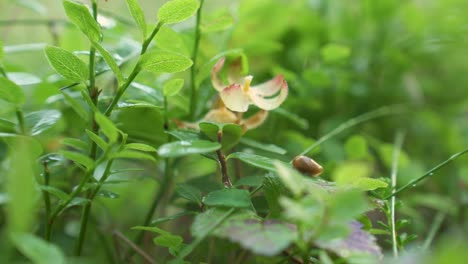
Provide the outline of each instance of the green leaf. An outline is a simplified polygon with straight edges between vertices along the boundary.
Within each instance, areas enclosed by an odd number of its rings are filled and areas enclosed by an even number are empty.
[[[289,189],[294,196],[299,196],[307,187],[304,180],[303,176],[296,171],[288,167],[281,163],[275,161],[275,165],[277,169],[278,175],[281,180],[287,189]]]
[[[31,234],[23,233],[12,234],[12,239],[17,249],[25,256],[34,263],[39,264],[66,264],[65,254],[57,246],[46,241]]]
[[[166,96],[168,97],[177,95],[181,90],[183,87],[184,83],[184,79],[173,79],[168,81],[164,84],[163,89],[164,96]]]
[[[151,223],[151,225],[156,225],[160,223],[162,223],[180,218],[180,217],[190,215],[196,215],[197,213],[193,211],[185,211],[169,216],[165,217],[161,217],[153,220]]]
[[[199,1],[195,0],[173,0],[166,3],[159,9],[157,14],[159,21],[165,24],[171,24],[181,22],[185,20],[194,15],[199,7]]]
[[[218,141],[218,131],[222,131],[222,138],[221,142],[223,150],[229,150],[236,145],[239,141],[243,133],[242,127],[236,124],[220,124],[209,122],[200,122],[199,125],[201,131],[205,134],[213,141]]]
[[[173,52],[167,51],[158,50],[146,53],[141,57],[139,64],[144,70],[155,73],[175,73],[184,71],[190,67],[193,63],[189,58],[181,54]]]
[[[92,201],[89,201],[91,200],[81,197],[77,197],[73,198],[71,202],[66,206],[66,208],[70,208],[71,207],[84,205]]]
[[[346,223],[354,219],[365,212],[370,208],[366,199],[363,193],[359,191],[353,190],[347,190],[345,191],[340,191],[333,194],[328,202],[329,204],[329,208],[328,215],[329,219],[333,219],[333,221],[342,223]]]
[[[386,188],[388,185],[388,183],[384,181],[378,179],[370,178],[360,178],[353,182],[351,182],[351,185],[361,190],[365,191],[369,191],[374,190],[380,188]]]
[[[208,206],[223,207],[248,208],[252,206],[250,198],[250,194],[247,190],[239,189],[223,189],[208,193],[203,199],[203,203]]]
[[[124,76],[122,74],[118,65],[112,55],[98,42],[92,41],[92,45],[98,50],[100,54],[104,59],[115,75],[119,84],[123,84],[125,80]]]
[[[140,143],[130,143],[128,144],[124,145],[125,149],[137,150],[147,152],[157,152],[157,150],[153,147],[149,145]]]
[[[62,115],[60,111],[54,110],[39,110],[41,111],[32,112],[25,115],[25,122],[31,135],[34,136],[41,134],[46,131],[53,127],[58,122]]]
[[[182,245],[183,240],[184,239],[180,236],[170,234],[167,234],[163,235],[156,237],[153,241],[156,245],[173,249],[177,248]]]
[[[187,184],[182,183],[178,184],[177,183],[176,192],[179,196],[197,204],[201,205],[202,201],[201,199],[202,197],[201,191],[199,189]]]
[[[2,99],[8,102],[13,104],[20,105],[24,104],[25,100],[25,96],[21,88],[13,82],[3,77],[0,77],[0,88],[1,86],[0,95],[0,99]]]
[[[221,31],[225,30],[229,28],[234,24],[234,20],[232,16],[230,15],[228,11],[223,11],[213,15],[203,16],[202,21],[200,27],[203,32],[208,33]]]
[[[162,26],[159,31],[155,37],[154,41],[156,46],[164,50],[180,53],[190,58],[191,54],[190,48],[187,47],[187,44],[183,37],[182,33],[176,32],[171,28],[167,26]]]
[[[169,235],[170,233],[162,229],[157,227],[141,226],[136,226],[131,228],[133,230],[140,230],[147,231],[155,233],[162,235]]]
[[[263,189],[266,201],[267,201],[270,212],[271,217],[276,218],[280,216],[282,211],[281,206],[279,202],[279,198],[287,193],[285,187],[277,176],[271,173],[265,176],[263,183],[264,187]]]
[[[74,138],[64,138],[61,142],[61,144],[66,146],[71,147],[77,150],[86,151],[88,148],[88,144],[85,142],[81,140]]]
[[[75,99],[69,95],[64,91],[61,91],[64,98],[70,105],[75,112],[84,120],[87,121],[89,120],[88,113],[84,107]]]
[[[156,159],[152,156],[148,154],[137,151],[127,150],[123,150],[111,155],[111,158],[115,159],[117,158],[134,159],[145,160],[156,161]]]
[[[206,153],[213,152],[221,148],[220,144],[216,142],[212,142],[204,140],[196,140],[192,141],[178,141],[170,143],[165,144],[160,147],[157,153],[162,157],[170,158],[184,156],[192,154],[201,154]]]
[[[89,170],[93,168],[94,166],[94,161],[90,158],[80,153],[68,151],[62,151],[61,153],[65,158],[70,160],[78,164],[82,165],[87,169]]]
[[[110,145],[103,140],[105,139],[103,139],[97,135],[93,132],[89,130],[85,129],[87,130],[85,130],[89,138],[98,146],[103,150],[107,150],[107,149],[109,146]]]
[[[75,2],[71,0],[64,0],[63,3],[67,17],[93,42],[99,42],[101,35],[101,30],[99,25],[90,13],[87,7],[81,3]]]
[[[242,186],[257,187],[263,184],[264,178],[263,176],[247,176],[243,177],[235,182],[235,186]]]
[[[371,175],[372,171],[372,167],[368,163],[364,162],[343,162],[333,171],[332,178],[337,184],[341,185],[345,185],[352,184],[358,180],[362,178],[367,178]]]
[[[247,138],[243,137],[241,138],[240,139],[240,143],[247,146],[265,151],[282,155],[286,154],[287,152],[286,150],[276,145],[272,144],[266,144]]]
[[[216,230],[215,230],[214,235],[239,243],[242,247],[249,250],[258,255],[270,256],[274,256],[280,253],[292,243],[297,237],[297,232],[295,226],[287,224],[277,220],[267,220],[263,221],[255,218],[249,219],[229,219]]]
[[[346,46],[337,44],[329,44],[327,45],[321,49],[321,55],[324,61],[330,63],[338,62],[342,61],[346,59],[350,56],[351,52],[350,48]]]
[[[146,39],[147,33],[147,26],[143,10],[137,0],[126,0],[127,6],[131,14],[142,33],[143,39]]]
[[[10,149],[15,149],[15,145],[20,144],[26,144],[28,147],[28,154],[30,154],[33,159],[37,158],[38,157],[43,153],[43,149],[41,143],[33,137],[20,135],[11,133],[0,133],[0,138],[4,140],[7,144]]]
[[[118,138],[119,133],[117,128],[116,127],[109,118],[98,112],[96,112],[95,115],[95,119],[100,128],[104,135],[108,138],[110,142],[116,142]]]
[[[13,133],[17,132],[16,131],[16,124],[8,120],[1,118],[0,119],[0,132]]]
[[[58,47],[50,46],[45,46],[45,52],[46,56],[50,64],[55,71],[61,75],[66,79],[76,82],[86,82],[89,78],[89,70],[87,65],[79,58],[72,53],[64,49]]]
[[[238,159],[246,163],[258,168],[270,171],[276,171],[274,164],[276,160],[269,158],[249,153],[243,152],[236,152],[227,156],[227,159],[232,159],[230,158]],[[287,166],[291,166],[286,164],[288,163],[281,162]]]
[[[55,196],[61,200],[64,201],[68,200],[70,197],[68,194],[61,190],[55,187],[51,186],[42,185],[41,184],[40,189],[49,193]]]
[[[42,82],[41,78],[33,74],[24,72],[8,72],[7,74],[7,78],[15,83],[20,86],[25,86],[38,84]]]
[[[32,138],[23,136],[6,137],[8,148],[8,159],[3,162],[9,166],[2,172],[3,186],[3,190],[5,190],[9,200],[5,208],[5,218],[7,225],[7,231],[3,227],[4,232],[12,233],[17,232],[31,232],[37,220],[36,216],[36,212],[39,208],[38,203],[38,190],[35,179],[38,169],[35,154],[35,142]],[[5,134],[0,133],[0,137],[3,137]]]
[[[368,155],[368,148],[367,143],[365,138],[361,136],[355,135],[348,139],[345,144],[345,149],[348,157],[352,159],[363,159],[367,157]]]

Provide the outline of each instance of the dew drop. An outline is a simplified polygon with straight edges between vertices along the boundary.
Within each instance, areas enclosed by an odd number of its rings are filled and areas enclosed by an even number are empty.
[[[416,187],[416,184],[413,184],[412,187]]]

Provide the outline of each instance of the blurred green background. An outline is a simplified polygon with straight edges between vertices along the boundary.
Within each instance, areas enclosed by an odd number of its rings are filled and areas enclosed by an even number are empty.
[[[230,49],[242,48],[249,59],[250,73],[255,76],[254,83],[259,83],[279,73],[284,75],[290,87],[290,94],[282,109],[272,112],[268,120],[261,128],[248,132],[246,136],[259,141],[278,145],[287,150],[287,154],[274,157],[288,161],[320,137],[351,118],[384,106],[398,106],[404,110],[362,124],[323,144],[320,149],[310,154],[325,167],[324,178],[333,179],[349,173],[375,177],[389,177],[394,138],[397,131],[406,131],[398,177],[400,185],[410,181],[468,145],[468,0],[359,0],[354,1],[332,0],[259,0],[223,1],[205,0],[202,23],[220,23],[220,28],[202,31],[199,58],[200,68],[215,55]],[[5,46],[4,66],[10,72],[24,72],[34,74],[40,81],[24,87],[28,97],[25,112],[58,108],[64,115],[55,126],[39,137],[48,152],[55,152],[62,137],[80,137],[87,124],[79,122],[70,107],[54,97],[68,83],[56,79],[43,54],[44,44],[53,44],[72,51],[84,51],[90,48],[84,36],[66,20],[61,2],[57,0],[13,0],[0,2],[0,38]],[[400,196],[404,204],[399,208],[401,216],[412,220],[407,231],[424,239],[435,215],[442,211],[446,216],[439,234],[468,234],[468,157],[462,157],[440,171],[428,180]],[[135,216],[143,215],[157,182],[152,179],[159,176],[157,169],[146,164],[146,170],[138,175],[142,179],[110,188],[122,197],[115,200],[101,200],[94,215],[110,227],[135,225]],[[104,42],[105,46],[123,56],[135,52],[139,38],[138,30],[134,25],[123,0],[100,1],[102,24],[106,25]],[[130,134],[131,140],[151,142],[155,146],[160,144],[163,133],[161,114],[139,110],[114,116],[121,128]],[[215,167],[211,161],[198,158],[187,158],[177,168],[177,183],[199,178],[214,172]],[[171,28],[184,37],[167,43],[190,55],[194,18]],[[215,92],[210,86],[209,80],[204,80],[199,89],[201,98],[197,116],[202,117],[207,110]],[[184,87],[184,95],[171,100],[171,117],[184,118],[187,114],[188,87]],[[163,1],[140,0],[149,23],[156,23],[156,11]],[[75,234],[78,219],[75,213],[63,228],[62,241],[69,241]],[[167,76],[141,75],[136,81],[158,89]],[[112,91],[111,81],[104,75],[98,82],[104,90],[104,100]],[[60,176],[61,167],[56,167],[54,183],[59,186],[66,186],[68,179]],[[10,108],[1,105],[0,116],[9,119],[15,119]],[[1,145],[0,154],[2,160],[6,154],[6,145]],[[141,95],[129,93],[127,98]],[[122,167],[134,165],[122,163]]]

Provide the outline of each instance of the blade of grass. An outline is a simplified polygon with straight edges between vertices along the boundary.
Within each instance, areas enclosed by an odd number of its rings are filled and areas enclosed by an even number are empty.
[[[393,190],[395,189],[397,181],[398,162],[404,138],[404,132],[398,131],[395,137],[392,161],[391,174],[391,185]],[[398,250],[397,233],[395,223],[395,208],[396,198],[394,195],[391,200],[391,205],[390,209],[391,213],[391,217],[392,239],[392,248],[394,257],[397,258],[398,256]]]
[[[409,182],[405,185],[397,190],[392,192],[393,193],[384,198],[384,200],[386,200],[402,192],[411,187],[415,187],[415,185],[426,178],[430,176],[433,176],[435,172],[442,168],[459,157],[467,153],[468,152],[468,148],[464,149],[464,150],[452,155],[446,160],[431,169],[421,176]]]
[[[423,251],[424,251],[428,250],[436,234],[443,222],[446,216],[446,213],[442,212],[440,212],[435,216],[434,220],[431,225],[427,238],[426,238],[422,247]]]
[[[355,117],[341,124],[330,132],[320,138],[314,143],[307,148],[302,152],[298,155],[304,155],[320,145],[321,144],[326,141],[347,129],[357,125],[364,122],[380,117],[389,115],[398,114],[406,110],[406,108],[400,105],[394,106],[385,106],[369,112],[363,114]]]

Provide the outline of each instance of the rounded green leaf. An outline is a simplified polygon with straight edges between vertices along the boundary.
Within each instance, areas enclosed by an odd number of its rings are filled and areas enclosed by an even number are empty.
[[[58,73],[63,76],[63,77],[72,81],[79,82],[88,80],[89,76],[89,71],[87,65],[80,59],[72,53],[68,51],[58,47],[50,46],[46,46],[45,51],[48,60],[50,64],[54,69]]]
[[[0,77],[0,99],[2,99],[8,102],[19,105],[23,104],[25,101],[25,96],[21,88],[13,82],[3,77]]]
[[[276,171],[275,164],[275,162],[281,163],[289,167],[291,166],[289,164],[266,157],[261,156],[254,154],[243,152],[236,152],[231,154],[226,158],[229,159],[234,158],[242,161],[255,167],[270,171]]]
[[[100,38],[101,32],[99,24],[97,22],[93,17],[86,6],[80,3],[74,1],[68,0],[64,0],[63,4],[67,16],[72,22],[74,24],[92,41],[97,42],[101,39]]]
[[[201,131],[211,139],[211,140],[216,141],[218,140],[218,131],[221,131],[222,135],[222,139],[221,142],[223,150],[228,150],[235,146],[239,141],[243,133],[241,126],[234,124],[220,124],[209,122],[201,122],[199,125]]]
[[[158,11],[158,18],[160,22],[167,24],[171,24],[180,22],[185,20],[195,14],[199,6],[199,1],[195,0],[172,0],[163,5]]]
[[[183,87],[184,83],[184,79],[173,79],[166,82],[163,87],[163,92],[165,96],[174,96],[178,94],[181,90]]]
[[[192,141],[178,141],[170,143],[165,144],[160,147],[157,153],[162,157],[170,158],[174,157],[178,157],[193,154],[200,154],[212,152],[217,150],[221,148],[220,144],[216,142],[212,142],[204,140],[196,140]]]
[[[251,207],[250,193],[246,190],[240,189],[223,189],[208,193],[208,195],[203,199],[203,203],[208,206],[234,207],[237,208],[247,208]]]
[[[144,54],[141,58],[139,63],[142,68],[147,71],[155,73],[174,73],[183,71],[189,68],[193,63],[190,59],[181,54],[167,51],[158,50]]]

